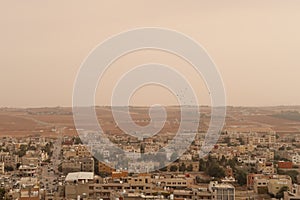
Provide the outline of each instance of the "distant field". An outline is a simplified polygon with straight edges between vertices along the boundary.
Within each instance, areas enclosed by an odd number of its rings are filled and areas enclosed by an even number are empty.
[[[30,135],[37,135],[58,136],[54,129],[64,127],[64,134],[73,135],[77,134],[74,126],[72,112],[71,108],[65,108],[58,107],[54,108],[44,108],[22,109],[4,108],[0,109],[0,136],[11,136],[20,137]],[[300,129],[300,106],[295,106],[293,107],[264,107],[260,108],[242,107],[228,107],[226,121],[224,128],[228,130],[245,131],[273,130],[282,133],[299,133]],[[111,109],[108,107],[97,107],[96,111],[98,116],[99,122],[104,131],[108,131],[115,134],[121,133],[120,129],[116,125],[113,119]],[[179,107],[168,107],[167,112],[168,116],[165,125],[161,131],[161,133],[176,132],[178,128],[180,119],[180,111]],[[147,107],[131,107],[130,110],[132,118],[137,124],[144,126],[148,124],[150,119]],[[201,107],[201,113],[200,128],[203,132],[207,130],[210,119],[210,107]],[[118,108],[120,113],[124,112],[124,108]]]

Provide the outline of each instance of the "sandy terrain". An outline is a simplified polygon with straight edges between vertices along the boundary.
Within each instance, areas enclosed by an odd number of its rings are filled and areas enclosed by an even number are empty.
[[[72,112],[71,108],[65,108],[58,107],[54,108],[40,108],[24,109],[4,108],[0,109],[0,136],[8,136],[21,137],[29,135],[48,135],[55,136],[57,135],[56,130],[65,127],[64,134],[71,135],[75,135],[77,134],[74,126]],[[249,131],[254,131],[263,132],[267,130],[274,130],[281,134],[288,133],[300,133],[300,121],[283,119],[282,118],[274,117],[273,114],[279,113],[282,111],[300,111],[300,106],[295,106],[293,107],[265,107],[257,108],[235,107],[228,107],[226,121],[224,129],[228,130]],[[105,132],[109,132],[115,134],[121,133],[120,129],[119,129],[113,119],[110,107],[96,107],[97,115],[101,126]],[[161,131],[161,134],[169,132],[176,132],[178,128],[180,120],[180,111],[178,107],[168,107],[167,112],[168,116],[165,125]],[[150,120],[147,107],[137,107],[135,108],[130,108],[132,119],[138,124],[144,126],[148,124]],[[210,107],[201,107],[201,120],[199,130],[206,131],[210,120]],[[119,112],[124,112],[124,108],[119,108]]]

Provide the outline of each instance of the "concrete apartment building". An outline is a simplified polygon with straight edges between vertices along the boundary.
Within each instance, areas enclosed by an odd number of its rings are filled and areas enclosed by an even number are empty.
[[[258,145],[269,146],[276,143],[276,136],[272,134],[265,134],[267,135],[263,134],[263,135],[256,134],[252,136],[250,136],[247,138],[247,142],[252,145]]]
[[[138,192],[142,192],[145,194],[151,194],[152,189],[151,178],[149,175],[141,175],[134,177],[130,177],[122,178],[122,180],[118,179],[115,180],[111,179],[104,179],[100,177],[96,176],[91,172],[76,172],[74,173],[69,173],[66,178],[65,195],[66,198],[77,198],[78,196],[89,199],[97,199],[101,197],[103,199],[111,199],[111,197],[115,195],[115,192],[132,191]]]
[[[188,187],[189,187],[190,184],[194,182],[193,181],[192,179],[189,179],[178,177],[174,178],[168,178],[161,180],[161,185],[169,188],[178,189],[182,189]]]
[[[37,166],[31,165],[21,165],[19,168],[19,172],[20,176],[25,177],[32,177],[36,175],[37,174],[37,170],[38,170]]]
[[[267,176],[263,176],[257,175],[259,176],[251,176],[254,177],[253,188],[255,193],[258,194],[267,194],[267,193],[271,194],[276,195],[281,188],[285,186],[289,188],[290,190],[292,187],[292,182],[291,177],[290,177],[286,175],[277,175]]]
[[[279,192],[282,187],[288,187],[290,191],[292,188],[292,182],[291,177],[287,176],[277,175],[275,175],[269,180],[268,185],[268,190],[269,194],[271,194],[275,195]]]
[[[65,190],[65,198],[70,199],[75,199],[84,197],[88,198],[90,194],[89,192],[90,186],[90,184],[93,184],[94,177],[94,173],[92,172],[73,172],[75,173],[70,173],[66,176],[65,183],[66,181]]]
[[[65,174],[67,174],[71,172],[94,172],[94,159],[90,157],[86,157],[88,158],[73,158],[69,160],[64,160],[62,163],[62,172]]]
[[[10,166],[14,168],[16,167],[16,165],[19,161],[19,157],[17,155],[13,155],[8,152],[0,152],[0,162],[4,162],[5,166]]]
[[[212,194],[212,200],[225,200],[223,199],[230,200],[235,200],[235,190],[234,186],[230,185],[231,184],[227,184],[221,183],[221,184],[215,181],[211,181],[208,187],[209,190]]]
[[[8,193],[8,197],[12,199],[25,200],[29,200],[27,199],[33,200],[37,200],[41,199],[41,195],[39,186],[38,182],[38,178],[34,177],[23,177],[17,182],[18,186],[18,189],[16,190],[12,190]]]
[[[128,173],[118,172],[113,173],[117,176],[107,178],[103,178],[96,176],[91,172],[77,172],[75,173],[69,173],[66,178],[65,191],[65,199],[72,199],[79,198],[84,199],[100,199],[106,200],[118,198],[122,198],[123,200],[132,199],[156,199],[154,198],[166,199],[166,197],[173,197],[173,199],[188,199],[192,200],[201,199],[223,199],[234,200],[235,189],[232,185],[228,184],[213,182],[205,188],[199,189],[193,188],[195,189],[185,190],[192,185],[192,179],[185,177],[158,177],[148,174],[141,174],[128,177]]]
[[[78,144],[80,145],[63,145],[63,154],[66,159],[69,159],[77,157],[83,158],[86,157],[91,157],[91,153],[90,152],[85,145]]]
[[[62,172],[63,174],[67,174],[73,172],[80,172],[81,170],[81,164],[78,160],[72,159],[70,160],[64,160],[62,163]]]

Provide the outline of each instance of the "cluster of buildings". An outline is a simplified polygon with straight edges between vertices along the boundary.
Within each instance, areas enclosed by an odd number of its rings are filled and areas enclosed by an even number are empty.
[[[130,176],[125,172],[112,172],[111,176],[104,178],[98,176],[94,176],[92,172],[76,172],[74,173],[69,173],[65,180],[65,198],[70,199],[82,198],[85,199],[134,199],[138,200],[147,199],[224,199],[233,200],[235,195],[235,188],[231,185],[222,183],[214,182],[213,181],[208,184],[200,186],[194,183],[193,177],[183,175],[163,174],[135,174]]]
[[[131,160],[126,160],[122,152],[111,151],[107,146],[103,147],[101,139],[87,133],[85,140],[89,137],[91,141],[88,146],[81,144],[80,139],[68,136],[61,138],[46,138],[38,137],[16,138],[2,138],[0,146],[0,183],[5,192],[5,198],[23,200],[36,199],[53,200],[76,199],[80,200],[101,199],[127,200],[160,199],[189,200],[204,199],[221,200],[282,198],[286,200],[294,199],[300,199],[299,175],[300,153],[300,140],[288,136],[282,137],[271,131],[262,133],[258,132],[232,132],[224,131],[206,158],[198,158],[205,136],[205,132],[197,133],[194,140],[186,151],[181,155],[177,155],[175,149],[163,151],[155,163],[145,160],[138,166]],[[106,136],[122,150],[133,153],[155,152],[172,142],[172,134],[160,134],[155,137],[139,140],[127,135],[120,135],[110,134]],[[216,177],[210,175],[210,162],[214,162],[217,170],[224,171]],[[120,160],[126,163],[126,165],[120,165]],[[165,165],[168,161],[171,164]],[[100,158],[100,162],[95,158]]]
[[[41,195],[41,172],[42,166],[50,163],[51,152],[52,146],[54,139],[37,137],[17,138],[3,137],[5,138],[1,138],[0,163],[0,181],[1,187],[5,192],[5,197],[2,199],[39,199]]]

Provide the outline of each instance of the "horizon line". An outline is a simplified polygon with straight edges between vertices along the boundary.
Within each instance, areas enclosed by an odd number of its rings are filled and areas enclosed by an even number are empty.
[[[80,106],[83,107],[96,107],[94,108],[101,107],[129,107],[138,108],[151,107],[155,105],[160,105],[163,107],[206,107],[213,107],[209,105],[167,105],[155,104],[153,105],[117,105],[119,106],[103,105],[85,106]],[[284,104],[286,105],[228,105],[224,106],[227,108],[231,107],[240,108],[255,108],[274,107],[300,107],[300,104],[296,105],[290,105]],[[30,106],[26,107],[20,106],[1,106],[0,109],[28,109],[47,108],[71,108],[74,106]],[[224,107],[222,106],[213,106],[216,107]]]

